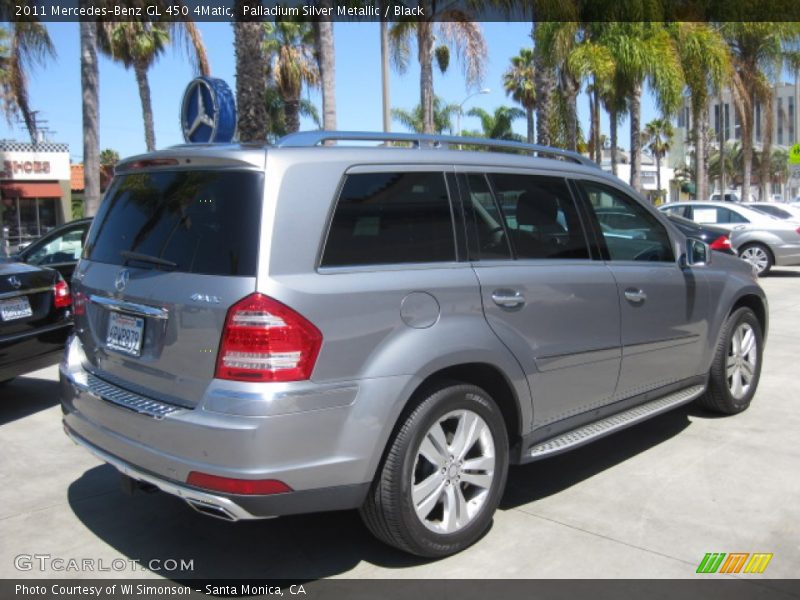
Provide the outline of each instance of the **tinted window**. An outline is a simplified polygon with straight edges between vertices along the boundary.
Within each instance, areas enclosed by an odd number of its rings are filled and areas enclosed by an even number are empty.
[[[687,210],[690,210],[690,207],[687,207],[678,205],[676,206],[667,206],[661,209],[666,213],[678,215],[679,216],[688,218]]]
[[[68,230],[48,241],[30,253],[25,262],[36,265],[49,265],[77,261],[81,256],[83,245],[83,235],[88,227],[88,223],[78,228]]]
[[[658,219],[632,198],[619,191],[609,187],[591,182],[581,182],[588,196],[593,209],[598,216],[600,226],[611,260],[659,261],[670,262],[674,260],[674,255],[666,228],[660,223]],[[625,228],[616,228],[604,223],[600,216],[607,212],[628,214]]]
[[[410,172],[406,173],[374,173],[348,175],[336,207],[322,259],[322,266],[341,266],[383,264],[441,262],[455,260],[454,231],[449,201],[443,172]]]
[[[471,207],[473,211],[479,248],[478,249],[478,258],[487,259],[506,259],[511,258],[511,253],[503,223],[503,218],[492,194],[485,176],[481,174],[468,174],[468,181]]]
[[[760,206],[751,207],[756,210],[782,219],[792,219],[792,214],[778,207],[760,205]]]
[[[495,191],[512,245],[518,258],[589,258],[589,252],[585,237],[575,205],[565,181],[558,178],[511,174],[490,174],[489,178]]]
[[[174,264],[177,271],[202,274],[254,276],[256,272],[263,182],[262,173],[200,170],[131,174],[117,177],[107,194],[88,240],[85,255],[92,261],[149,268],[154,264],[122,256],[126,251],[155,257]]]

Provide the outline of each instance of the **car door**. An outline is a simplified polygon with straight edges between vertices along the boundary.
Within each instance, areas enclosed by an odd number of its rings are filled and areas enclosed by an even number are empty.
[[[601,260],[593,260],[577,205],[564,178],[532,173],[471,171],[463,173],[459,180],[464,188],[465,212],[471,225],[471,263],[479,280],[485,316],[493,331],[515,355],[527,376],[533,399],[533,429],[544,427],[602,406],[612,400],[620,367],[620,316],[615,281]]]
[[[606,263],[616,282],[621,314],[622,365],[616,392],[617,399],[626,398],[686,379],[697,374],[703,358],[702,351],[708,328],[707,284],[701,273],[691,268],[680,266],[676,254],[677,244],[671,239],[668,227],[652,212],[623,190],[609,184],[590,180],[583,180],[577,183],[583,191],[583,199],[592,215],[597,211],[615,207],[634,215],[638,221],[634,235],[610,235],[597,225],[596,229],[605,253]]]
[[[70,281],[76,265],[81,255],[86,234],[90,225],[90,221],[84,221],[76,225],[65,227],[44,237],[25,249],[20,257],[24,262],[57,270],[68,283]]]

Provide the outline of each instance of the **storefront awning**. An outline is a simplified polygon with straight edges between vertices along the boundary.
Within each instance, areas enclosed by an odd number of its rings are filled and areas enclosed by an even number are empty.
[[[12,182],[6,181],[0,183],[0,188],[4,198],[61,198],[63,195],[62,187],[57,183],[53,182]]]

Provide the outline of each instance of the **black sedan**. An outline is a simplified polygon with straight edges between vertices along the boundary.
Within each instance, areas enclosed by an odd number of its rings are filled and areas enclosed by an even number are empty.
[[[57,271],[16,262],[0,262],[0,384],[19,375],[57,363],[63,354],[65,343],[72,327],[72,299],[68,285]]]
[[[708,244],[711,249],[735,256],[737,255],[735,249],[732,245],[729,237],[729,233],[726,229],[709,225],[700,225],[691,220],[682,217],[677,215],[667,214],[668,219],[683,233],[688,236],[699,239]]]

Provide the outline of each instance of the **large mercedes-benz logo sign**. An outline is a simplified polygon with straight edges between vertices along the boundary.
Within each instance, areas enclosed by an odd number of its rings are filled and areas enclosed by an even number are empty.
[[[16,276],[12,276],[8,277],[7,281],[10,285],[16,289],[19,289],[22,285],[22,283],[20,279]]]
[[[115,288],[118,292],[122,292],[125,288],[129,280],[130,274],[127,269],[120,270],[115,279]]]
[[[195,135],[201,126],[207,126],[212,131],[206,136],[209,140],[213,139],[216,132],[217,124],[216,118],[218,111],[215,100],[215,94],[207,82],[199,77],[190,83],[184,95],[182,111],[182,123],[184,138],[188,141],[195,141]]]

